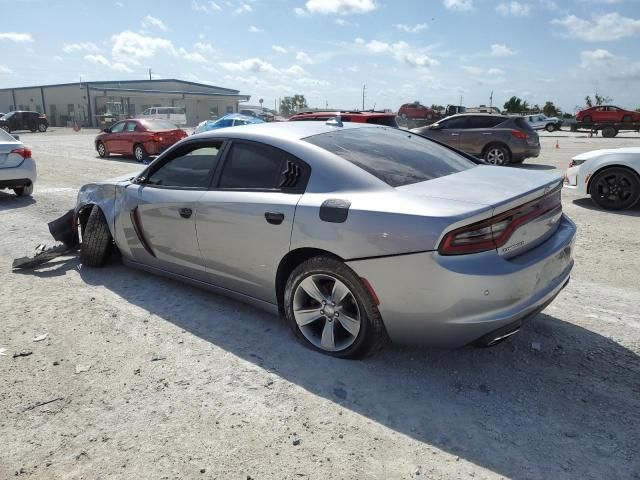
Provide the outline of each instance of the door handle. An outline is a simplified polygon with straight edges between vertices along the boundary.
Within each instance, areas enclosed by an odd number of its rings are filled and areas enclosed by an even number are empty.
[[[450,136],[458,136],[461,134],[457,133],[451,133]]]
[[[492,135],[492,133],[490,132],[483,132],[482,135]]]
[[[180,216],[183,218],[190,218],[193,212],[192,209],[188,208],[180,208],[179,211]]]
[[[271,224],[278,225],[282,223],[285,217],[286,216],[282,213],[278,212],[265,212],[265,218],[267,222]]]

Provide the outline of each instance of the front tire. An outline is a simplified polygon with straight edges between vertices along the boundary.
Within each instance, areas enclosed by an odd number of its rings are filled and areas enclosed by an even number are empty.
[[[97,145],[97,151],[99,155],[101,158],[105,158],[109,156],[109,154],[103,142],[99,141]]]
[[[133,151],[134,157],[137,161],[142,163],[143,162],[147,159],[147,153],[143,146],[140,144],[136,144]]]
[[[112,239],[107,222],[101,209],[95,204],[91,211],[82,235],[82,241],[80,251],[80,260],[82,264],[88,267],[101,267],[105,265],[111,252]]]
[[[318,256],[303,262],[290,275],[285,286],[284,305],[286,321],[299,340],[309,348],[334,357],[351,359],[364,357],[380,349],[387,342],[387,335],[376,303],[355,272],[342,262],[334,258],[326,256]]]
[[[600,207],[609,210],[624,210],[632,207],[637,203],[640,198],[640,179],[637,174],[624,168],[615,167],[611,167],[598,172],[592,179],[590,183],[589,189],[592,200]]]
[[[18,187],[13,189],[14,193],[19,197],[27,196],[31,196],[33,192],[34,187],[32,183],[30,185],[22,187]]]
[[[485,161],[493,165],[500,166],[505,166],[509,164],[511,160],[510,158],[511,156],[509,151],[506,147],[499,145],[489,145],[485,150],[483,157]]]

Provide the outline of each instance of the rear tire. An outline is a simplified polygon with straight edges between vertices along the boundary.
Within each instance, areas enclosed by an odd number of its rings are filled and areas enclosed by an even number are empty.
[[[44,123],[40,123],[38,126],[38,131],[42,133],[46,132],[48,128],[48,126]]]
[[[389,341],[379,311],[371,294],[354,271],[338,259],[327,256],[318,256],[301,263],[290,275],[285,286],[284,301],[285,320],[301,343],[314,350],[334,357],[354,359],[364,357],[382,348]],[[326,301],[328,305],[323,306],[320,300]],[[315,296],[309,295],[308,291],[315,292]]]
[[[486,147],[485,148],[483,155],[484,160],[489,163],[493,165],[500,166],[504,166],[508,165],[511,161],[511,156],[510,152],[506,147],[501,145],[494,144]]]
[[[610,167],[602,170],[595,175],[591,180],[589,186],[589,192],[592,199],[596,204],[602,208],[609,210],[624,210],[632,207],[637,203],[640,198],[640,179],[637,174],[628,169],[617,167]]]
[[[556,126],[555,125],[550,123],[545,126],[546,131],[548,131],[550,133],[555,131],[556,130]]]
[[[617,135],[618,131],[615,127],[614,127],[609,126],[602,129],[602,136],[605,138],[613,138]]]
[[[0,128],[1,128],[7,132],[7,133],[11,133],[11,128],[7,125],[2,125]]]
[[[102,211],[97,205],[94,205],[91,211],[82,235],[82,241],[80,251],[80,260],[82,264],[88,267],[100,267],[104,266],[108,259],[111,252],[112,238],[106,220]]]
[[[147,153],[142,144],[136,144],[134,147],[133,153],[134,157],[137,161],[142,163],[143,162],[148,158]]]
[[[22,187],[18,187],[13,189],[14,193],[19,197],[27,196],[31,196],[33,192],[34,187],[32,183],[30,185]]]

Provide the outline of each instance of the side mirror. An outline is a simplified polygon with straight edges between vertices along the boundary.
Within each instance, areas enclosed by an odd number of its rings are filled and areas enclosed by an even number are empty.
[[[430,125],[428,128],[432,130],[438,130],[442,128],[440,124],[437,123]]]
[[[110,128],[104,128],[103,131],[105,133],[109,133],[111,132]]]

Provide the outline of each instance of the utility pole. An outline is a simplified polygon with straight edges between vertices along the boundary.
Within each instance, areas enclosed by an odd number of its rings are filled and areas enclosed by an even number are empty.
[[[148,72],[149,74],[149,80],[152,80],[152,71],[150,67]]]
[[[492,107],[493,95],[493,91],[491,91],[490,100],[490,113],[492,113]]]
[[[460,97],[459,106],[462,106],[463,96],[461,93]]]
[[[365,97],[366,85],[363,85],[362,96],[362,109],[364,112],[365,106]]]

